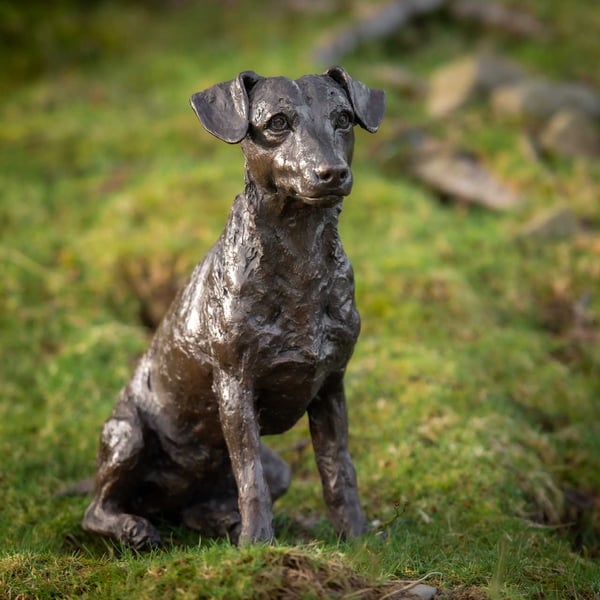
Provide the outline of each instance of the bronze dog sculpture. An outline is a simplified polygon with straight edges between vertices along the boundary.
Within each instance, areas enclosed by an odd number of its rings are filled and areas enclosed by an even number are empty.
[[[294,81],[283,77],[264,78],[250,71],[192,96],[191,104],[205,128],[219,139],[241,145],[246,161],[245,193],[237,195],[223,233],[175,299],[102,430],[93,500],[83,517],[83,528],[121,541],[137,549],[160,545],[160,536],[149,520],[156,516],[176,519],[210,536],[226,536],[239,543],[273,540],[272,502],[286,491],[290,482],[290,468],[260,441],[260,435],[286,432],[306,411],[326,504],[337,533],[353,537],[367,530],[367,522],[359,503],[355,471],[348,450],[348,425],[343,383],[344,372],[359,333],[360,322],[354,301],[353,272],[336,229],[343,197],[350,193],[352,184],[351,164],[355,124],[375,133],[384,115],[384,94],[353,79],[340,67],[332,67],[324,75],[308,75]]]

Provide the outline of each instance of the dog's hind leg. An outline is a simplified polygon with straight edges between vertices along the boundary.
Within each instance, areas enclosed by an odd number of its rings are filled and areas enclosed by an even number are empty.
[[[188,527],[198,531],[210,538],[228,538],[232,543],[237,544],[241,530],[241,518],[239,510],[237,489],[234,483],[229,496],[223,496],[223,490],[216,491],[215,498],[209,501],[196,503],[186,508],[181,515],[183,523]],[[291,472],[289,466],[272,450],[261,443],[260,452],[266,482],[270,492],[271,500],[274,501],[286,492],[291,480]]]
[[[188,507],[182,512],[181,516],[183,524],[192,529],[193,529],[210,538],[227,538],[234,544],[238,543],[241,527],[241,517],[238,507],[237,495],[230,496],[230,498],[194,504]]]
[[[81,526],[87,531],[98,533],[123,542],[136,549],[144,549],[160,545],[160,536],[152,524],[146,518],[128,513],[125,508],[134,496],[137,483],[134,474],[144,448],[143,425],[135,405],[123,394],[116,406],[112,416],[104,425],[101,437],[94,499],[86,511]]]
[[[289,487],[291,480],[291,470],[288,464],[274,451],[261,442],[260,453],[265,479],[270,492],[271,498],[273,502],[284,494]]]

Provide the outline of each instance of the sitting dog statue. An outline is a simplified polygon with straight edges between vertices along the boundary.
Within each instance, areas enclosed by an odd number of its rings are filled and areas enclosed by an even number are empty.
[[[117,539],[137,549],[160,545],[160,536],[151,521],[154,517],[174,519],[211,537],[224,536],[242,544],[273,540],[272,504],[290,485],[290,470],[287,464],[261,442],[260,435],[288,431],[306,411],[328,512],[338,534],[352,537],[366,531],[367,521],[359,503],[355,471],[348,449],[348,426],[343,377],[361,326],[354,300],[353,272],[337,232],[343,198],[350,193],[353,181],[351,170],[355,124],[375,133],[384,115],[384,94],[352,78],[338,66],[321,75],[309,75],[293,80],[283,77],[262,77],[251,71],[192,96],[190,103],[206,130],[226,143],[241,143],[246,167],[244,192],[236,197],[223,233],[174,300],[102,430],[93,499],[83,518],[83,529]]]

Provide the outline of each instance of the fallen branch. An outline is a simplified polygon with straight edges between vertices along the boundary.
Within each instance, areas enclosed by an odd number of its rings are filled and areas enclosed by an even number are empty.
[[[372,12],[370,16],[344,29],[337,34],[331,35],[318,46],[315,52],[315,60],[324,64],[329,64],[335,62],[355,49],[362,43],[373,40],[387,37],[413,19],[436,11],[446,4],[449,0],[405,0],[386,5]]]
[[[515,36],[528,38],[532,37],[543,38],[548,34],[546,27],[536,18],[529,14],[504,5],[476,0],[454,0],[449,6],[450,15],[456,20],[470,22],[491,29],[495,29]]]
[[[324,64],[334,63],[357,48],[362,43],[388,37],[405,25],[417,18],[429,15],[447,7],[449,16],[460,22],[468,21],[487,28],[499,30],[509,34],[524,37],[545,37],[548,32],[546,27],[538,20],[530,14],[492,2],[481,2],[481,0],[397,0],[381,7],[377,7],[366,17],[359,18],[352,24],[336,33],[329,34],[317,47],[314,54],[314,60]]]

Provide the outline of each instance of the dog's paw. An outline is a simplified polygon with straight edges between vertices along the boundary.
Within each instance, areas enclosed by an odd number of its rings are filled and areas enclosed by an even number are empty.
[[[130,546],[134,549],[140,551],[147,551],[161,547],[162,543],[160,535],[154,526],[146,519],[142,517],[132,515],[128,515],[124,517],[121,527],[121,531],[120,540]]]
[[[263,543],[272,544],[275,540],[271,520],[267,523],[250,523],[249,526],[243,525],[239,536],[238,545],[241,546],[246,546],[255,543]]]

